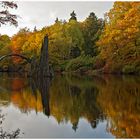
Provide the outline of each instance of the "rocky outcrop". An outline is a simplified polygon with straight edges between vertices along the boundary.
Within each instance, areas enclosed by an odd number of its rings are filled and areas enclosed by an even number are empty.
[[[49,64],[48,49],[48,37],[47,34],[44,38],[44,40],[42,44],[41,50],[39,64],[35,58],[32,58],[31,65],[30,74],[28,75],[35,77],[33,76],[44,77],[51,77],[53,76],[53,72],[51,68],[50,69]]]

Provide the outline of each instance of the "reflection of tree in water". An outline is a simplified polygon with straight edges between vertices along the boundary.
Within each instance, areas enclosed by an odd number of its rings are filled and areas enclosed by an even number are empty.
[[[72,128],[76,131],[78,127],[78,125],[79,119],[83,117],[83,118],[87,119],[93,128],[96,126],[97,121],[100,116],[101,113],[100,108],[96,103],[96,99],[98,92],[97,88],[89,82],[89,86],[88,84],[86,85],[82,83],[85,82],[86,84],[86,78],[84,81],[79,78],[77,81],[77,78],[71,79],[71,77],[67,77],[67,79],[64,77],[58,77],[51,81],[51,85],[50,87],[50,82],[47,78],[34,80],[30,78],[31,87],[33,88],[27,87],[26,87],[20,91],[14,91],[14,90],[9,94],[12,101],[14,105],[18,106],[23,113],[28,113],[32,110],[36,110],[36,112],[44,112],[47,116],[51,115],[55,117],[58,123],[67,123],[69,120],[73,126]],[[25,79],[20,79],[22,84],[22,82],[27,82],[23,80]],[[11,80],[11,84],[13,83]]]
[[[45,114],[45,116],[46,114],[49,118],[50,114],[49,99],[50,99],[49,94],[50,82],[50,78],[37,78],[39,79],[35,79],[35,81],[32,81],[31,79],[31,84],[32,90],[36,97],[37,92],[35,91],[38,90],[39,90],[39,91],[41,95],[43,111]]]
[[[75,131],[78,127],[79,118],[84,117],[91,124],[92,128],[96,128],[99,121],[103,121],[107,115],[109,125],[107,127],[108,131],[109,131],[117,137],[140,137],[140,130],[139,126],[140,122],[140,92],[139,82],[140,84],[139,78],[123,77],[103,77],[101,78],[95,77],[92,79],[83,79],[72,77],[61,77],[57,76],[52,82],[49,92],[49,106],[51,113],[51,115],[55,117],[58,122],[66,122],[70,121],[73,125],[72,127]],[[105,115],[103,115],[103,111]]]
[[[99,86],[100,90],[97,100],[108,117],[108,125],[107,127],[108,131],[109,131],[118,138],[139,138],[140,136],[140,85],[140,79],[137,77],[131,77],[126,76],[128,77],[104,77],[104,78],[106,81],[106,85],[100,87]]]
[[[66,77],[56,77],[52,82],[52,84],[49,91],[49,87],[50,81],[47,79],[41,79],[41,82],[36,82],[36,84],[41,94],[42,99],[43,111],[45,108],[45,112],[44,113],[48,116],[50,115],[50,111],[51,111],[51,115],[55,117],[59,124],[61,122],[66,122],[70,121],[75,132],[78,127],[78,123],[80,118],[83,117],[87,119],[91,124],[92,127],[95,128],[98,122],[97,120],[102,112],[101,112],[99,107],[96,103],[96,99],[98,92],[97,88],[93,86],[89,87],[84,85],[83,87],[81,80],[75,82],[79,82],[79,86],[77,88],[77,85],[72,85],[64,78]],[[100,117],[100,119],[104,119],[102,118]],[[81,86],[80,84],[81,82]]]
[[[86,82],[80,79],[78,80],[77,78],[73,79],[70,77],[65,78],[65,76],[63,77],[59,77],[58,75],[58,77],[53,80],[55,81],[52,81],[52,85],[50,88],[50,106],[51,114],[55,117],[58,122],[65,122],[69,121],[71,122],[73,126],[72,128],[75,130],[79,127],[78,126],[79,119],[83,117],[84,118],[90,123],[92,127],[94,126],[95,128],[98,119],[100,115],[102,113],[98,104],[96,104],[96,98],[98,94],[98,90],[94,85],[88,84],[87,85],[83,84],[83,82],[87,83]]]
[[[11,95],[11,101],[23,111],[27,113],[32,110],[36,110],[36,112],[44,112],[47,116],[52,115],[56,119],[58,123],[64,123],[71,122],[73,130],[76,131],[78,127],[80,117],[81,118],[85,118],[90,124],[92,128],[96,128],[99,122],[104,121],[106,118],[108,122],[107,127],[108,131],[117,137],[140,137],[140,126],[139,128],[140,120],[140,86],[139,88],[140,79],[132,77],[125,77],[119,76],[115,77],[111,76],[105,77],[97,77],[87,78],[83,77],[61,76],[57,76],[51,81],[45,79],[31,80],[31,88],[27,87],[20,92],[12,91]],[[1,95],[5,99],[10,100],[5,94],[5,98]]]
[[[10,91],[18,91],[16,92],[20,91],[25,88],[29,86],[29,84],[27,78],[24,77],[26,76],[20,75],[20,78],[19,75],[15,73],[13,74],[7,73],[3,73],[2,76],[2,77],[1,76],[0,79],[0,90],[12,92]],[[2,78],[3,77],[7,77],[7,79],[3,78]]]
[[[0,139],[8,139],[19,138],[20,133],[20,129],[18,129],[10,133],[6,131],[3,130],[2,126],[1,126],[5,118],[5,115],[2,114],[0,109]]]

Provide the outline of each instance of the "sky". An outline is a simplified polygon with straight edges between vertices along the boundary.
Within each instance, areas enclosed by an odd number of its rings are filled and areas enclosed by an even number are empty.
[[[76,14],[77,18],[78,21],[82,21],[88,16],[90,12],[94,12],[98,18],[103,18],[105,13],[111,9],[113,5],[113,1],[108,2],[110,1],[104,2],[105,1],[95,2],[91,1],[87,2],[81,1],[83,2],[77,1],[78,2],[70,1],[72,2],[65,1],[67,2],[61,1],[62,2],[51,1],[53,2],[47,1],[17,1],[18,9],[14,10],[11,10],[11,12],[18,15],[18,27],[16,27],[8,25],[2,25],[0,28],[0,34],[7,34],[10,36],[11,36],[17,33],[20,28],[29,27],[32,31],[36,25],[37,30],[38,29],[40,29],[45,26],[49,26],[49,25],[53,24],[57,16],[60,19],[65,20],[63,19],[68,20],[70,17],[70,13],[74,10]]]

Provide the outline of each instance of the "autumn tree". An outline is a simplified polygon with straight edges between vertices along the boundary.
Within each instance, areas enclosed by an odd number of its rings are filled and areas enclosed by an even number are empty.
[[[0,55],[4,55],[11,52],[10,47],[10,37],[7,35],[0,35]]]
[[[11,40],[12,40],[11,45],[13,53],[21,53],[22,48],[24,44],[27,39],[27,36],[29,32],[29,30],[26,26],[25,28],[20,29],[18,33],[17,34],[13,36]]]
[[[20,29],[18,33],[14,35],[11,39],[11,47],[12,53],[16,53],[20,54],[24,53],[22,50],[23,47],[27,40],[28,40],[30,32],[28,28],[26,27],[21,29]],[[22,59],[18,58],[15,58],[13,59],[15,63],[17,63]]]
[[[101,50],[101,57],[107,61],[105,69],[107,72],[110,68],[110,71],[121,71],[125,72],[129,70],[129,72],[134,72],[137,68],[140,63],[140,36],[140,2],[115,2],[113,8],[107,13],[105,19],[106,17],[105,27],[104,31],[100,39],[97,44],[98,44]],[[128,69],[126,71],[125,65]]]
[[[0,56],[6,55],[10,53],[11,53],[12,49],[11,51],[10,45],[11,41],[9,36],[7,35],[0,35]],[[11,63],[11,60],[9,59],[7,59],[0,62],[0,67],[6,66],[7,64]]]

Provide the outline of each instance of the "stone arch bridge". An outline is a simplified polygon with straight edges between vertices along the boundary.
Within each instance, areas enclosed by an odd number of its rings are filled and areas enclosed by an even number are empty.
[[[14,53],[12,54],[5,55],[0,57],[0,61],[1,61],[9,57],[14,57],[12,56],[17,57],[24,59],[29,63],[31,63],[31,59],[26,57],[26,56],[19,54]]]
[[[44,38],[44,41],[43,39],[41,50],[39,63],[37,60],[36,62],[36,58],[33,58],[31,59],[25,56],[25,55],[13,53],[14,54],[8,54],[0,57],[0,62],[8,57],[13,57],[13,56],[21,58],[25,60],[32,65],[31,66],[29,73],[30,76],[38,76],[36,75],[43,77],[51,77],[53,74],[49,67],[48,54],[48,36],[47,34]]]

